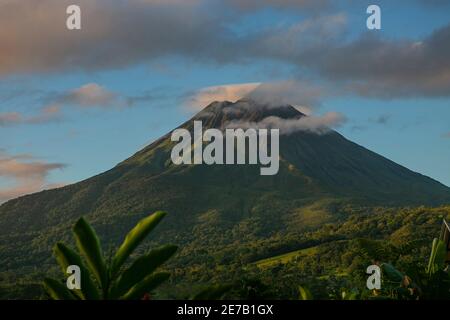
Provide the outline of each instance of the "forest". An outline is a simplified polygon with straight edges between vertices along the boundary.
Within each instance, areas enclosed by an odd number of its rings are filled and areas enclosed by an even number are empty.
[[[302,232],[294,231],[277,232],[261,237],[265,230],[258,229],[258,222],[250,220],[242,222],[228,230],[219,230],[221,225],[208,224],[208,229],[200,226],[193,229],[189,242],[174,238],[174,244],[180,248],[164,265],[162,271],[170,273],[169,279],[152,292],[152,299],[186,299],[212,286],[225,286],[229,288],[222,297],[233,299],[299,299],[302,287],[316,299],[342,299],[349,296],[359,299],[370,299],[378,294],[366,288],[366,267],[373,264],[389,266],[403,275],[393,289],[391,282],[383,282],[383,286],[389,285],[389,294],[379,293],[395,299],[425,299],[448,298],[448,292],[418,294],[420,286],[419,281],[428,268],[433,239],[439,237],[443,219],[450,219],[450,207],[395,208],[342,206],[332,210],[342,218],[333,222],[310,226]],[[64,279],[52,256],[49,261],[44,262],[48,268],[25,268],[26,273],[1,272],[0,277],[0,294],[3,299],[18,298],[47,299],[48,295],[43,291],[42,280],[48,276]],[[149,237],[135,253],[140,255],[149,248],[162,245],[160,238]],[[409,291],[413,295],[402,295],[395,293],[401,289],[404,279],[411,279]],[[103,248],[107,255],[112,252],[111,248]]]

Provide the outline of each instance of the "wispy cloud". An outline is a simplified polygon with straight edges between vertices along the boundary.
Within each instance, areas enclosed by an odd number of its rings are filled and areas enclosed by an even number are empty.
[[[261,84],[256,82],[254,83],[231,84],[214,86],[203,88],[192,94],[188,96],[184,103],[190,108],[194,110],[201,110],[207,105],[215,101],[229,101],[234,102],[246,96]]]
[[[22,122],[22,116],[20,113],[16,112],[3,112],[5,113],[0,113],[0,127],[4,126],[8,126],[17,124]]]
[[[302,108],[314,109],[320,106],[323,97],[329,94],[329,93],[323,90],[325,89],[308,81],[290,80],[283,81],[280,81],[264,83],[257,87],[245,96],[261,104],[272,106],[289,105],[298,106]]]
[[[85,108],[94,107],[113,107],[117,105],[119,97],[116,93],[110,91],[96,83],[88,83],[78,88],[74,89],[62,94],[55,102],[65,105],[70,105],[77,106]]]
[[[148,90],[140,94],[127,96],[110,90],[104,86],[96,83],[88,83],[74,89],[69,90],[65,92],[57,94],[48,98],[53,104],[57,104],[63,106],[67,106],[84,109],[94,108],[109,109],[120,109],[126,107],[131,107],[150,101],[158,100],[165,97],[157,90]]]
[[[12,187],[0,188],[0,203],[7,201],[7,200],[31,193],[60,186],[60,184],[50,184],[46,181],[49,173],[54,170],[66,168],[66,165],[61,163],[50,163],[41,161],[35,158],[34,156],[26,154],[16,155],[11,155],[0,149],[0,179],[4,179],[6,181],[12,181]]]
[[[321,105],[321,100],[332,92],[327,92],[324,88],[307,81],[293,80],[288,80],[263,83],[246,83],[221,85],[202,88],[193,93],[188,95],[184,102],[189,107],[194,110],[200,110],[209,104],[215,101],[229,101],[234,102],[242,98],[248,98],[262,105],[269,106],[292,105],[305,114],[310,114]]]
[[[224,127],[231,128],[280,129],[280,133],[287,135],[299,131],[305,131],[320,134],[324,134],[344,124],[347,120],[343,114],[336,112],[329,112],[320,116],[312,115],[320,106],[322,98],[328,94],[323,88],[306,81],[290,80],[281,81],[265,83],[249,83],[225,85],[203,88],[198,91],[187,99],[187,103],[191,106],[200,109],[214,101],[221,101],[226,100],[234,102],[240,99],[245,98],[255,102],[251,107],[278,107],[288,105],[292,105],[307,116],[296,119],[284,119],[272,116],[264,119],[258,122],[253,122],[233,120],[226,123]],[[237,111],[230,107],[223,111],[232,113]],[[244,107],[248,104],[239,104],[238,107]]]
[[[50,105],[41,109],[37,114],[33,115],[26,115],[20,112],[8,112],[0,113],[0,127],[5,127],[18,125],[23,124],[38,124],[51,122],[56,121],[61,119],[61,111],[59,105]]]
[[[44,100],[47,104],[34,114],[26,114],[22,112],[12,111],[0,113],[0,127],[28,124],[40,124],[52,122],[64,119],[64,109],[69,107],[81,110],[92,109],[101,109],[105,110],[112,109],[119,109],[123,107],[131,107],[143,102],[148,101],[151,97],[146,95],[142,96],[124,96],[114,92],[96,83],[88,83],[77,88],[68,90],[66,92],[52,93],[47,95]]]
[[[298,119],[284,119],[273,116],[267,117],[258,122],[251,122],[236,120],[231,121],[226,124],[226,128],[237,128],[246,129],[250,128],[259,129],[279,129],[281,134],[289,135],[295,132],[302,131],[310,132],[318,134],[326,134],[332,129],[340,126],[347,121],[346,120],[345,116],[336,112],[330,112],[320,116],[305,116]]]
[[[248,12],[252,12],[269,7],[277,9],[288,10],[314,10],[325,9],[330,6],[330,0],[286,0],[282,1],[272,0],[227,0],[229,5],[241,11]]]

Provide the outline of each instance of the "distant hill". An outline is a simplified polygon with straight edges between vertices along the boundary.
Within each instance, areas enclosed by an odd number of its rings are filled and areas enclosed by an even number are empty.
[[[338,133],[331,130],[324,134],[302,131],[280,136],[280,172],[273,176],[260,176],[259,165],[173,165],[170,155],[173,144],[169,133],[110,170],[81,182],[61,188],[24,196],[0,205],[0,272],[24,273],[28,270],[42,270],[52,263],[51,248],[58,239],[70,239],[69,228],[78,217],[83,216],[92,221],[102,238],[108,239],[111,245],[115,245],[132,225],[145,214],[158,210],[164,210],[171,213],[153,238],[154,242],[176,242],[187,247],[194,242],[193,235],[200,232],[216,240],[217,233],[238,228],[237,237],[245,238],[245,228],[252,228],[252,232],[262,239],[270,235],[294,230],[299,231],[341,218],[334,207],[336,202],[361,205],[408,206],[450,204],[450,189],[439,182],[397,164],[348,140]],[[203,120],[203,128],[224,128],[228,122],[235,120],[257,122],[270,116],[286,119],[299,119],[305,116],[293,107],[259,105],[249,99],[236,102],[214,102],[180,127],[193,131],[193,120]]]

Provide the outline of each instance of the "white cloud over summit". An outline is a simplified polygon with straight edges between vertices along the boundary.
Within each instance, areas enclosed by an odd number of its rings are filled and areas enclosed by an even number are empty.
[[[198,91],[191,95],[185,100],[185,104],[190,108],[197,111],[201,110],[206,106],[211,103],[215,101],[229,101],[234,102],[246,96],[251,92],[257,88],[261,83],[253,83],[231,84],[213,86],[199,89]]]
[[[346,122],[346,118],[342,114],[335,112],[328,112],[321,116],[307,116],[296,119],[284,119],[273,116],[267,117],[258,122],[250,122],[237,120],[231,121],[226,125],[226,128],[232,128],[236,129],[240,128],[245,130],[249,128],[260,129],[279,129],[281,134],[288,135],[300,131],[304,131],[319,134],[326,134],[331,130],[340,126]]]

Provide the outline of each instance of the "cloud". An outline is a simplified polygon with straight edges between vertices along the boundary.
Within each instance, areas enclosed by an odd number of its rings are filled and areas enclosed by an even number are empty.
[[[39,114],[26,118],[25,122],[29,123],[34,124],[46,123],[54,121],[59,120],[62,118],[61,111],[61,106],[56,104],[52,104],[45,107],[40,110]]]
[[[196,110],[200,110],[209,104],[215,101],[229,101],[234,102],[248,95],[252,91],[260,85],[260,83],[253,83],[231,84],[224,85],[214,86],[203,88],[191,95],[185,100],[185,104],[190,108]]]
[[[265,83],[261,84],[247,94],[246,97],[251,99],[261,104],[277,107],[281,105],[289,105],[298,106],[302,108],[311,110],[320,106],[320,102],[323,97],[328,94],[323,88],[308,81],[292,80],[286,80],[284,81],[280,81]]]
[[[355,5],[355,2],[361,3],[361,7],[367,6],[373,3],[373,1],[365,0],[360,0],[356,1],[352,0],[342,0],[338,2],[329,0],[226,0],[227,5],[244,12],[252,12],[267,8],[272,8],[282,10],[288,10],[291,12],[296,10],[300,12],[311,11],[315,12],[319,11],[322,12],[336,9],[336,4],[345,5]],[[415,2],[430,8],[441,9],[449,6],[448,0],[416,0]],[[414,5],[413,0],[398,0],[398,2],[402,2],[406,5]],[[381,7],[385,3],[391,1],[379,0],[377,2]]]
[[[293,107],[303,114],[309,116],[307,115],[312,115],[313,111],[311,107],[298,105],[294,105]]]
[[[131,107],[150,101],[158,100],[166,98],[166,96],[160,92],[160,89],[154,90],[148,90],[140,94],[127,96],[109,90],[103,86],[96,83],[89,83],[49,98],[52,103],[58,105],[75,107],[83,109],[92,108],[98,108],[111,109],[116,108]]]
[[[83,109],[95,108],[110,109],[120,109],[124,107],[132,107],[151,101],[161,100],[167,98],[167,94],[164,92],[164,88],[158,88],[145,91],[135,95],[129,95],[129,96],[112,91],[96,83],[88,83],[77,88],[60,93],[50,95],[45,99],[55,105],[68,106]]]
[[[372,34],[365,34],[355,41],[343,45],[337,44],[328,45],[319,52],[304,53],[299,59],[299,64],[307,64],[329,80],[340,83],[350,92],[363,96],[389,98],[422,96],[429,97],[450,96],[450,90],[450,45],[450,25],[437,30],[421,41],[411,40],[387,40]]]
[[[307,55],[314,54],[328,46],[335,43],[340,43],[345,40],[346,32],[348,28],[348,19],[345,13],[340,12],[311,18],[305,18],[295,23],[286,25],[284,24],[272,26],[271,28],[262,29],[252,34],[248,34],[244,41],[238,44],[242,47],[240,52],[253,58],[275,59],[296,65],[300,63],[303,55]]]
[[[0,74],[6,75],[19,73],[52,72],[63,72],[69,70],[81,70],[85,71],[120,68],[168,56],[184,56],[201,62],[230,63],[238,63],[252,58],[253,53],[257,53],[256,57],[272,55],[272,44],[284,45],[276,51],[281,54],[290,43],[282,40],[295,40],[295,45],[309,41],[317,41],[321,36],[325,42],[328,33],[333,34],[338,30],[335,23],[343,17],[323,17],[306,20],[287,28],[279,28],[263,30],[254,34],[237,35],[232,27],[243,18],[243,13],[268,7],[283,8],[303,8],[324,6],[328,1],[297,0],[277,1],[262,0],[254,1],[171,1],[117,0],[113,1],[95,0],[78,0],[82,14],[82,30],[70,31],[65,28],[65,8],[74,2],[70,0],[22,0],[2,2],[0,13],[0,41],[2,48],[0,55]],[[270,49],[267,53],[258,51],[261,48]]]
[[[324,134],[328,132],[333,128],[337,128],[347,121],[346,117],[340,113],[334,112],[329,112],[321,116],[314,116],[313,113],[320,105],[320,101],[326,94],[321,87],[312,84],[306,81],[287,80],[268,83],[248,83],[218,86],[203,88],[186,100],[196,107],[201,106],[202,108],[214,101],[229,101],[234,102],[242,99],[242,103],[229,107],[224,108],[223,112],[232,114],[239,111],[237,108],[246,108],[255,106],[274,107],[278,107],[288,105],[292,105],[306,116],[296,119],[284,119],[274,116],[267,117],[260,121],[256,122],[251,122],[239,120],[232,120],[227,122],[224,126],[226,128],[240,128],[245,129],[252,128],[259,129],[263,128],[272,129],[280,129],[281,134],[290,134],[299,131],[305,131],[320,134]],[[245,99],[253,102],[250,104],[244,103]]]
[[[7,112],[3,113],[0,113],[0,127],[4,126],[8,126],[17,124],[22,122],[22,116],[20,113],[16,112]]]
[[[49,163],[37,160],[36,158],[31,155],[26,154],[18,155],[9,155],[4,150],[0,150],[0,179],[4,179],[7,181],[12,181],[13,186],[5,188],[0,188],[0,203],[4,202],[10,199],[18,197],[22,195],[40,191],[44,189],[48,189],[53,187],[60,186],[60,184],[49,184],[45,181],[48,175],[51,171],[58,169],[62,169],[66,167],[66,165],[61,163]]]
[[[61,119],[61,111],[59,105],[50,105],[43,108],[35,115],[25,115],[19,112],[8,112],[0,113],[0,127],[5,127],[18,125],[23,124],[38,124],[52,122]]]
[[[247,39],[247,47],[240,50],[255,58],[279,60],[297,67],[297,74],[300,80],[306,74],[315,75],[315,81],[328,91],[330,95],[355,95],[364,97],[385,99],[425,97],[450,97],[450,28],[450,24],[434,31],[422,39],[385,39],[381,35],[367,32],[352,40],[347,39],[347,20],[344,14],[335,14],[316,19],[308,19],[289,27],[282,27],[265,31]]]
[[[126,96],[113,92],[98,84],[94,83],[89,83],[76,88],[60,93],[52,93],[47,95],[44,100],[47,104],[39,110],[37,114],[32,115],[28,115],[21,112],[6,112],[0,113],[0,127],[4,127],[25,124],[38,124],[47,123],[63,119],[63,109],[69,107],[81,109],[99,108],[106,109],[119,109],[123,107],[132,107],[147,101],[159,99],[164,97],[156,92],[146,92],[142,95]]]
[[[330,5],[330,0],[286,0],[282,1],[276,0],[227,0],[228,4],[229,5],[239,10],[246,12],[252,12],[269,7],[277,9],[290,10],[315,10],[328,8]]]
[[[277,107],[281,105],[292,105],[304,114],[311,114],[313,110],[320,106],[322,98],[330,94],[330,90],[325,92],[325,88],[308,81],[293,80],[276,81],[265,83],[256,83],[258,82],[235,84],[221,85],[202,88],[193,93],[188,95],[184,102],[187,106],[194,110],[200,110],[209,104],[215,101],[228,101],[235,102],[240,99],[247,98],[266,106],[272,106]]]
[[[220,53],[228,41],[223,38],[230,34],[217,18],[219,11],[214,12],[214,16],[204,8],[205,1],[148,1],[138,0],[130,1],[78,0],[77,4],[81,7],[82,17],[82,29],[75,31],[66,30],[66,7],[74,2],[70,0],[23,0],[2,2],[0,9],[0,42],[2,46],[0,53],[0,74],[28,73],[33,72],[60,72],[70,70],[93,70],[117,68],[132,65],[158,57],[171,54],[203,58],[207,56],[220,59]]]
[[[90,107],[109,107],[117,105],[118,101],[118,95],[95,83],[89,83],[61,95],[56,101],[57,103],[77,106],[85,108]]]
[[[281,134],[288,135],[300,131],[304,131],[319,134],[327,134],[333,127],[335,128],[340,126],[346,122],[346,118],[342,114],[335,112],[329,112],[321,116],[304,116],[298,119],[284,119],[274,116],[267,117],[258,122],[251,122],[236,120],[231,121],[226,124],[226,128],[233,128],[235,129],[240,128],[245,130],[249,128],[260,129],[279,129]]]
[[[329,87],[339,89],[349,94],[390,99],[400,97],[441,97],[450,95],[450,25],[440,28],[422,39],[386,39],[379,33],[364,33],[357,39],[353,32],[348,32],[347,17],[342,13],[330,14],[330,8],[336,9],[331,1],[293,0],[280,1],[270,0],[232,0],[228,1],[196,0],[139,0],[129,1],[77,0],[82,9],[82,30],[70,31],[65,28],[65,8],[74,1],[68,0],[30,0],[12,1],[1,2],[0,13],[0,75],[40,72],[62,72],[70,70],[90,71],[94,70],[115,69],[152,61],[162,57],[185,57],[202,63],[239,64],[261,60],[277,60],[297,68],[298,75],[303,75],[307,72],[328,81]],[[236,25],[242,23],[248,14],[268,7],[282,10],[287,9],[298,15],[300,22],[291,24],[282,23],[260,28],[255,31],[237,31]],[[442,8],[445,1],[436,0],[426,7]],[[309,14],[308,8],[318,8],[326,15]],[[416,4],[425,2],[417,0]]]

